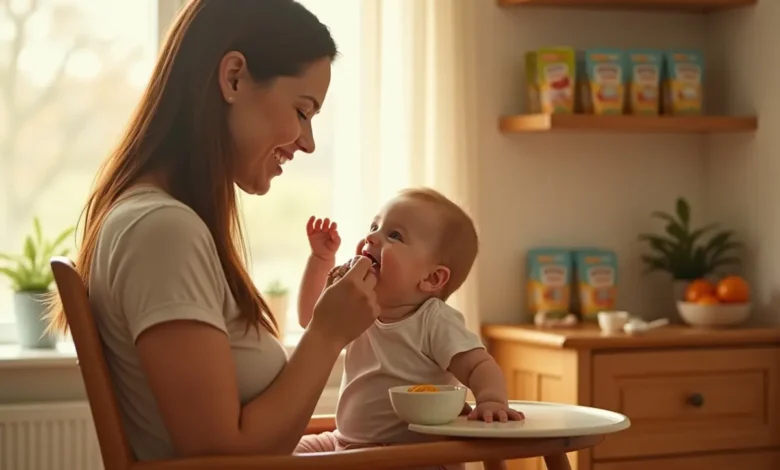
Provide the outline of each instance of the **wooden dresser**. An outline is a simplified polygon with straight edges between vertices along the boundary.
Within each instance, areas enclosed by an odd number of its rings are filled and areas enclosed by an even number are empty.
[[[702,330],[681,326],[670,326],[638,336],[619,335],[605,336],[594,326],[583,326],[571,329],[541,329],[531,325],[485,325],[483,331],[490,351],[506,375],[511,399],[547,401],[598,407],[626,414],[633,423],[629,430],[610,436],[594,449],[569,455],[573,468],[583,470],[780,470],[780,329],[740,329]],[[510,470],[541,470],[545,468],[540,459],[509,462]]]

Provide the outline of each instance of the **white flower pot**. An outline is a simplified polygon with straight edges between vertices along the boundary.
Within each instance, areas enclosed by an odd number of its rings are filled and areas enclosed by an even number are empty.
[[[46,291],[15,292],[14,296],[14,307],[16,320],[17,336],[20,344],[22,348],[31,349],[54,349],[56,346],[56,338],[49,335],[45,334],[46,324],[43,317],[47,308],[43,300]]]
[[[281,338],[279,339],[283,340],[286,333],[287,320],[289,296],[288,295],[276,296],[271,296],[267,294],[263,297],[270,309],[276,321],[279,328]]]

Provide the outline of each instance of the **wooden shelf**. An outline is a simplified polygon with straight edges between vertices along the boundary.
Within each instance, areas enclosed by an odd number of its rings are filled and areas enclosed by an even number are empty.
[[[704,13],[757,5],[758,0],[497,0],[500,6],[527,6],[550,7],[585,8],[600,8],[626,10],[631,9],[662,10]]]
[[[569,115],[559,114],[555,115],[535,114],[528,115],[505,116],[500,119],[499,128],[504,133],[553,132],[590,132],[613,133],[687,133],[710,134],[744,132],[751,132],[756,130],[759,125],[756,117],[699,116],[681,117],[660,116],[654,117],[622,116]]]

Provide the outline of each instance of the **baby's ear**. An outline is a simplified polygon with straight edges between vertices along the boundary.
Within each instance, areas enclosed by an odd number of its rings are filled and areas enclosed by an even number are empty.
[[[420,282],[419,287],[423,292],[432,293],[440,291],[448,282],[450,278],[450,269],[444,266],[437,266],[434,270],[429,273],[427,277]]]

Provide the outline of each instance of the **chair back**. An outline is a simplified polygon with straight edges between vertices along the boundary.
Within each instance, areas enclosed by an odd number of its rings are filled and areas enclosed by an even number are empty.
[[[72,261],[65,257],[53,257],[50,262],[57,288],[75,347],[96,431],[105,470],[128,470],[135,461],[127,438],[106,360],[104,355],[103,344],[96,326],[90,305],[86,288]]]

